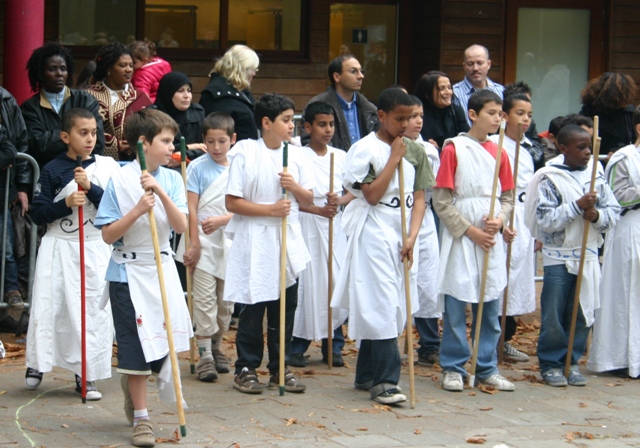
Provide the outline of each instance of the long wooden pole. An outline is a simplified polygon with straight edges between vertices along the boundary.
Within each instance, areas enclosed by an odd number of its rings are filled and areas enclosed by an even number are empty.
[[[181,172],[185,190],[185,196],[188,200],[187,180],[186,167],[187,169],[186,158],[186,141],[184,136],[181,136],[180,140],[181,162]],[[186,268],[187,296],[187,303],[189,314],[193,324],[193,307],[192,282],[193,268]],[[190,348],[189,352],[190,368],[190,373],[195,374],[195,333],[189,344]],[[185,238],[185,252],[189,250],[190,246],[190,228],[189,223],[182,237]]]
[[[81,393],[82,403],[86,403],[87,389],[87,372],[86,335],[86,284],[85,261],[84,226],[84,211],[83,206],[78,206],[79,238],[80,278],[81,302]],[[82,167],[82,156],[76,156],[77,167]],[[83,191],[82,187],[78,184],[78,191]]]
[[[588,237],[589,232],[591,225],[590,221],[585,220],[584,224],[582,244],[580,254],[578,273],[576,283],[568,345],[567,353],[565,363],[564,375],[568,378],[570,371],[573,347],[577,322],[578,309],[580,308],[580,297],[583,275]],[[597,173],[598,163],[598,158],[600,150],[600,144],[601,140],[598,136],[599,117],[594,115],[593,151],[591,180],[589,192],[592,193],[595,191],[595,184]]]
[[[333,332],[332,311],[331,304],[333,288],[332,278],[333,272],[333,244],[334,222],[333,217],[329,218],[328,241],[328,300],[327,305],[328,309],[327,318],[327,357],[328,369],[331,370],[333,361]],[[334,191],[334,172],[335,174],[334,158],[335,154],[332,152],[330,155],[330,183],[329,192],[331,195]]]
[[[490,252],[489,248],[484,254],[479,295],[479,299],[475,321],[475,333],[473,343],[473,350],[471,368],[469,378],[469,385],[472,389],[475,385],[475,376],[477,364],[477,360],[483,312],[484,301]],[[498,148],[496,156],[496,160],[489,213],[487,219],[494,219],[495,209],[495,205],[497,194],[497,187],[499,178],[500,166],[506,123],[503,119],[500,125],[500,130]]]
[[[416,399],[415,388],[414,360],[413,353],[413,338],[412,315],[410,284],[409,261],[409,256],[403,257],[403,266],[405,297],[407,318],[406,327],[406,347],[408,347],[408,361],[410,389],[410,405],[412,409],[415,408]],[[407,240],[407,229],[406,208],[404,188],[404,178],[403,163],[404,159],[403,157],[398,165],[399,191],[401,210],[401,224],[403,249]]]
[[[502,363],[504,359],[504,348],[506,332],[506,321],[508,304],[508,300],[510,277],[510,266],[512,254],[512,243],[509,243],[507,249],[506,263],[507,275],[507,285],[504,290],[503,299],[501,319],[501,334],[498,349],[498,353],[499,363]],[[516,142],[515,157],[513,170],[514,190],[517,196],[517,183],[519,167],[520,149],[520,142],[522,138],[522,124],[518,123],[518,139]],[[514,231],[515,212],[517,197],[515,197],[514,206],[510,213],[508,226]]]
[[[167,340],[169,347],[169,356],[171,364],[175,395],[181,433],[182,437],[186,436],[186,424],[183,406],[183,399],[180,381],[179,370],[175,349],[171,320],[168,303],[163,267],[156,224],[153,207],[148,213],[155,258],[161,295]],[[138,156],[142,174],[143,175],[147,173],[146,162],[142,141],[138,141],[137,146]]]
[[[283,397],[285,390],[285,364],[286,346],[285,329],[286,325],[285,321],[286,317],[286,268],[287,250],[286,246],[287,224],[287,217],[283,216],[282,220],[281,237],[280,270],[280,307],[279,362],[279,395]],[[283,155],[283,172],[288,172],[288,142],[284,142]],[[282,196],[285,201],[287,198],[287,190],[282,187]]]

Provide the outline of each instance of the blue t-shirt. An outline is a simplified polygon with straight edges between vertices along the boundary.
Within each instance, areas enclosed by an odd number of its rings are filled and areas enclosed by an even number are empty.
[[[161,167],[157,170],[151,173],[156,179],[162,188],[169,196],[181,212],[188,213],[188,209],[184,192],[184,185],[181,177],[177,172]],[[112,180],[109,180],[98,209],[94,224],[96,228],[100,229],[105,225],[115,222],[123,218],[117,199],[117,193],[114,188]],[[124,264],[118,264],[111,257],[107,270],[105,279],[108,281],[127,283],[127,279],[126,268]],[[122,238],[112,244],[115,248],[123,246]]]
[[[222,173],[229,169],[229,166],[225,166],[217,164],[207,153],[191,162],[187,169],[187,191],[202,195],[206,190],[215,180]]]

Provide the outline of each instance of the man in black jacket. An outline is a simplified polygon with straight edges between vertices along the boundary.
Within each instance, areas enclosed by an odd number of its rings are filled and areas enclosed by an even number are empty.
[[[309,103],[322,100],[331,105],[335,112],[335,133],[330,145],[348,151],[351,145],[374,130],[378,122],[377,113],[377,107],[369,101],[360,92],[364,76],[360,63],[354,56],[349,54],[340,56],[329,63],[328,74],[331,84],[326,91],[312,98]],[[308,135],[302,135],[302,143],[307,144],[309,140]]]

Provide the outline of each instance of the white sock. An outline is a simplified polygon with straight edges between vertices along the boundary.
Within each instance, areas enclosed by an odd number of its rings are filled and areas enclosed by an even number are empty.
[[[211,339],[207,338],[205,339],[197,339],[197,345],[199,350],[199,354],[201,359],[208,359],[213,360]]]
[[[134,427],[137,426],[138,422],[144,420],[149,420],[149,416],[147,408],[140,410],[134,410]]]

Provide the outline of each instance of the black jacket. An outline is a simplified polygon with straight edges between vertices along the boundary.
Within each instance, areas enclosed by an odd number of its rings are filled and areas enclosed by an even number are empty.
[[[204,109],[205,116],[215,111],[227,113],[234,119],[235,125],[235,132],[237,136],[237,141],[248,139],[258,139],[258,129],[254,119],[254,98],[249,90],[239,91],[229,84],[225,78],[215,72],[210,75],[210,81],[201,94],[200,104]]]
[[[20,160],[16,162],[16,153],[26,153],[28,149],[28,139],[27,130],[19,107],[14,97],[5,89],[0,87],[0,114],[2,119],[0,134],[0,201],[1,206],[4,210],[4,200],[6,181],[6,169],[8,165],[12,165],[10,181],[9,200],[11,203],[16,197],[18,191],[29,192],[31,185],[31,169],[27,160]]]
[[[201,105],[193,102],[190,107],[185,112],[185,116],[183,122],[179,124],[179,130],[174,139],[174,152],[180,152],[180,138],[184,135],[186,145],[203,142],[203,132],[204,111]],[[186,155],[189,160],[193,160],[205,153],[198,149],[193,150],[187,150]],[[159,110],[160,110],[155,104],[150,107]]]
[[[469,126],[466,120],[465,113],[463,109],[457,104],[453,102],[451,106],[440,108],[423,100],[424,123],[421,132],[422,137],[426,141],[433,140],[437,143],[439,151],[442,151],[443,144],[446,139],[456,137],[460,132],[469,132]]]
[[[598,134],[601,139],[600,153],[605,155],[610,152],[614,152],[623,147],[634,143],[636,139],[635,130],[633,124],[633,115],[635,107],[633,105],[629,105],[624,108],[611,112],[604,113],[596,111],[588,105],[583,105],[579,115],[581,115],[593,118],[595,115],[599,115],[599,127]]]
[[[59,114],[54,111],[41,93],[39,92],[24,102],[21,107],[23,116],[29,133],[29,152],[36,160],[41,169],[59,154],[67,151],[67,147],[60,138],[63,112],[73,108],[80,108],[88,110],[95,116],[97,124],[97,140],[93,154],[103,155],[105,145],[103,125],[103,120],[99,113],[99,105],[93,96],[85,91],[69,89],[69,96],[63,104]]]

